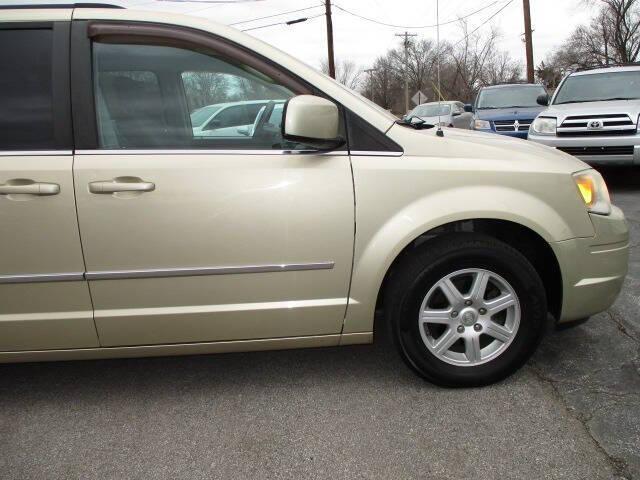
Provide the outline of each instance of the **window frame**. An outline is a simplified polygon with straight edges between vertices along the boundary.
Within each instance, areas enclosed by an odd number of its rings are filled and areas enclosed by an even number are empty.
[[[69,153],[73,148],[72,120],[70,91],[71,85],[69,63],[70,21],[39,21],[35,22],[6,22],[0,23],[0,30],[52,30],[51,63],[52,99],[53,144],[49,147],[40,148],[26,147],[19,149],[5,149],[0,145],[0,154],[7,155],[13,152],[32,152],[36,156],[38,152],[47,153]]]
[[[71,99],[73,122],[73,137],[76,150],[101,154],[116,153],[144,153],[163,152],[241,154],[278,154],[283,152],[278,150],[230,149],[225,147],[208,149],[182,147],[154,149],[103,149],[99,145],[93,86],[93,71],[92,42],[96,39],[110,39],[111,43],[144,42],[154,45],[165,45],[178,48],[207,48],[225,57],[251,67],[291,90],[295,95],[308,94],[323,97],[335,103],[339,108],[347,141],[342,148],[326,153],[347,154],[402,155],[402,149],[385,134],[376,129],[366,121],[314,86],[271,60],[250,49],[210,32],[177,25],[138,21],[108,20],[73,20],[71,27],[71,77],[73,81],[71,87]],[[354,118],[361,127],[378,137],[380,148],[376,150],[357,152],[351,147],[358,143],[351,124]],[[286,153],[314,153],[308,149]]]
[[[79,150],[105,150],[99,146],[93,82],[92,53],[92,41],[99,41],[106,43],[126,43],[130,42],[190,49],[199,49],[206,48],[225,57],[251,67],[291,90],[297,95],[304,94],[318,94],[317,90],[307,83],[254,52],[211,33],[177,26],[143,22],[121,21],[83,21],[73,21],[71,37],[72,76],[74,80],[72,95],[75,147]],[[178,146],[174,148],[163,148],[157,150],[185,150]],[[142,149],[121,149],[122,153]],[[203,149],[187,148],[195,152]],[[248,153],[255,150],[245,149]]]

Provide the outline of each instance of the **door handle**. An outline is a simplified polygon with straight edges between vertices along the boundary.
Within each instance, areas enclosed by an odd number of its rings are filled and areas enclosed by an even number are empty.
[[[152,182],[146,182],[134,177],[121,177],[110,181],[97,181],[89,183],[89,192],[96,194],[110,194],[120,192],[150,192],[155,190],[155,184]]]
[[[26,194],[31,195],[46,196],[59,194],[60,190],[60,186],[54,183],[38,182],[34,182],[30,180],[20,179],[10,180],[5,184],[0,184],[0,195],[7,195]]]

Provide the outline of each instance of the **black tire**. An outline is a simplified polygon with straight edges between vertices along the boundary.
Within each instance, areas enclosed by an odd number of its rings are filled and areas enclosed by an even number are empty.
[[[394,269],[385,292],[385,311],[386,321],[395,344],[406,363],[421,376],[435,384],[452,387],[467,387],[488,385],[503,379],[521,367],[534,352],[545,330],[547,314],[546,296],[542,281],[531,263],[521,254],[510,246],[491,237],[473,233],[457,233],[440,236],[422,245],[404,257]],[[495,358],[485,363],[473,366],[452,365],[436,357],[426,346],[421,337],[418,321],[419,311],[425,295],[439,280],[452,273],[467,268],[480,268],[492,271],[503,277],[515,291],[519,301],[521,314],[519,327],[514,338],[505,350]]]

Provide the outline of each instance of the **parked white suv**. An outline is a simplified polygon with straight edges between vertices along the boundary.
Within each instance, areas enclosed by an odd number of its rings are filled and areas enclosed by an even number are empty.
[[[563,80],[551,100],[549,108],[541,113],[535,120],[530,129],[529,139],[558,149],[575,156],[588,163],[625,164],[640,165],[640,136],[638,131],[640,110],[640,65],[618,67],[602,68],[572,73]],[[540,104],[546,104],[549,100],[543,96],[538,98]]]

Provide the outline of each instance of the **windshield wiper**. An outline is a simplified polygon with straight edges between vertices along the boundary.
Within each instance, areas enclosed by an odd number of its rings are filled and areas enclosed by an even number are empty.
[[[396,121],[395,123],[413,128],[418,130],[434,128],[435,125],[427,123],[422,119],[416,116],[411,116]]]

